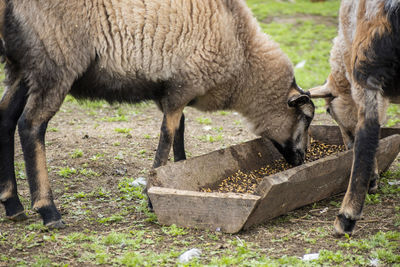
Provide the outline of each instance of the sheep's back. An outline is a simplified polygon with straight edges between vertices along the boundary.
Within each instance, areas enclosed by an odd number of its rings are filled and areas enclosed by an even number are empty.
[[[13,2],[16,15],[29,38],[29,45],[39,45],[58,66],[67,66],[76,74],[82,73],[95,59],[101,68],[118,75],[127,76],[146,76],[154,80],[166,80],[174,76],[185,76],[197,83],[207,78],[215,83],[231,72],[232,66],[237,66],[243,54],[237,38],[234,19],[223,0],[105,0],[61,0],[55,1],[39,0],[35,1],[17,0]]]
[[[169,0],[145,1],[135,0],[117,1],[109,0],[104,2],[104,6],[99,6],[97,23],[93,31],[97,30],[95,48],[100,55],[100,64],[125,76],[127,72],[140,74],[153,79],[167,80],[175,75],[189,76],[185,78],[199,84],[206,77],[212,80],[218,80],[223,78],[225,73],[229,72],[229,67],[237,63],[238,46],[232,17],[221,1],[209,0],[198,0],[190,1]]]

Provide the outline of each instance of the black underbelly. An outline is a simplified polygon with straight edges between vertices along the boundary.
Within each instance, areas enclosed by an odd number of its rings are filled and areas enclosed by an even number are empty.
[[[79,99],[100,100],[105,100],[111,103],[119,102],[120,103],[135,103],[148,100],[153,100],[157,101],[163,98],[166,92],[168,82],[164,81],[152,81],[147,79],[135,77],[136,78],[120,77],[116,75],[111,75],[104,71],[98,71],[95,67],[91,66],[81,77],[74,82],[70,91],[71,95]]]

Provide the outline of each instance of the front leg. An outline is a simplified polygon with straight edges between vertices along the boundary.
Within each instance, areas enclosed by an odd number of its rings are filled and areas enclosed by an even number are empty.
[[[380,127],[378,113],[378,97],[379,91],[366,89],[364,92],[364,103],[360,107],[358,117],[358,121],[354,146],[352,171],[348,187],[338,215],[334,224],[336,233],[339,235],[346,234],[351,234],[355,226],[357,220],[361,218],[362,211],[370,180],[375,170],[375,157],[379,142],[379,137]]]

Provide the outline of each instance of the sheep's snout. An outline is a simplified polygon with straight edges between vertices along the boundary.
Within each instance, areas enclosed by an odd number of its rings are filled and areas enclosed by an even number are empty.
[[[283,144],[281,144],[275,141],[272,141],[275,146],[278,150],[283,156],[286,161],[293,166],[297,166],[303,164],[305,161],[305,149],[300,148],[296,148],[292,141],[289,140]]]
[[[284,157],[288,163],[294,166],[298,166],[304,163],[305,161],[305,151],[303,151],[298,149],[294,151],[292,152],[294,153],[288,153],[286,157],[284,154]]]

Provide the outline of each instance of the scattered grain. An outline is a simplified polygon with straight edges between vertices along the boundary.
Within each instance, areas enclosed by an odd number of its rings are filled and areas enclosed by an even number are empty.
[[[255,192],[257,186],[264,178],[266,176],[272,175],[293,167],[283,159],[275,161],[271,164],[265,166],[259,169],[245,172],[239,170],[233,175],[226,178],[215,188],[202,188],[201,192],[219,192],[223,193],[230,192],[251,194]],[[316,140],[312,139],[306,154],[306,162],[311,162],[330,155],[345,151],[345,145],[334,145],[326,144]]]

